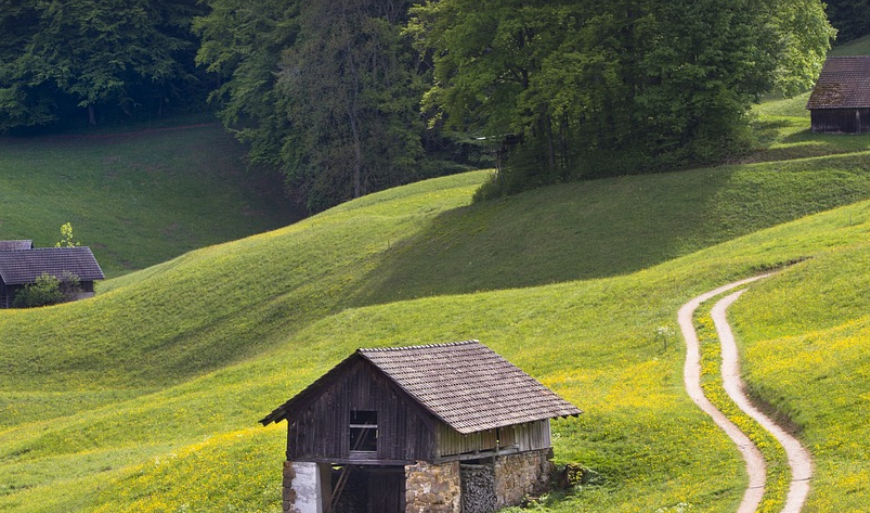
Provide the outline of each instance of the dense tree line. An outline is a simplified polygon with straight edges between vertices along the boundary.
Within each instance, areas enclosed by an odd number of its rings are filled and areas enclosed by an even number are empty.
[[[96,124],[99,115],[132,117],[145,112],[161,112],[168,106],[190,100],[190,90],[196,86],[194,59],[197,43],[189,28],[193,18],[206,12],[196,0],[79,0],[72,2],[61,0],[0,0],[0,130],[65,123],[71,118],[86,116],[91,124]]]
[[[870,34],[870,1],[866,0],[826,0],[827,11],[831,24],[838,30],[837,39],[838,43],[844,43],[866,35]]]
[[[197,59],[210,71],[219,75],[223,85],[212,96],[221,106],[222,121],[251,147],[250,160],[275,166],[284,172],[290,190],[314,212],[370,192],[456,170],[467,169],[463,163],[480,156],[470,138],[463,141],[438,128],[438,120],[428,120],[420,111],[420,100],[431,79],[431,63],[415,49],[405,29],[414,0],[333,0],[329,1],[269,0],[254,4],[241,0],[211,0],[212,13],[197,20],[196,29],[204,41]]]
[[[283,170],[289,188],[314,211],[380,189],[445,172],[445,161],[467,161],[479,140],[505,161],[490,190],[499,194],[574,178],[720,160],[746,147],[750,102],[774,88],[791,94],[809,86],[817,74],[833,33],[820,0],[365,0],[85,0],[74,2],[55,0],[0,1],[0,129],[50,124],[65,116],[85,114],[93,124],[101,110],[131,115],[137,111],[161,109],[197,82],[192,56],[217,84],[210,95],[225,125],[250,146],[250,160]],[[860,8],[856,0],[831,3],[832,13]]]
[[[442,0],[417,7],[411,27],[423,47],[430,48],[435,56],[435,82],[425,99],[459,127],[488,135],[510,134],[521,143],[513,147],[506,167],[491,186],[498,192],[508,192],[576,177],[627,172],[664,166],[717,161],[746,148],[749,106],[762,94],[776,88],[791,94],[809,87],[819,71],[832,35],[821,3],[816,0],[616,0],[605,2],[592,0]]]
[[[404,30],[411,1],[394,0],[273,1],[254,4],[237,0],[213,0],[211,14],[196,21],[204,42],[198,58],[211,71],[221,75],[224,86],[214,95],[223,105],[221,113],[226,124],[251,146],[251,160],[279,166],[285,173],[291,189],[304,198],[309,208],[315,211],[364,194],[431,175],[423,160],[426,131],[418,106],[428,75]]]

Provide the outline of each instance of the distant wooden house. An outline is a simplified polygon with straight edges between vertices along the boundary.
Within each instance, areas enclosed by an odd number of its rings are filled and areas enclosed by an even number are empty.
[[[0,308],[12,308],[16,292],[29,284],[35,283],[37,278],[45,272],[63,281],[65,273],[71,273],[78,277],[82,292],[76,299],[94,296],[94,281],[104,279],[104,274],[89,247],[41,248],[26,248],[20,245],[18,249],[13,248],[15,241],[3,241],[0,245]]]
[[[825,63],[818,81],[807,103],[807,109],[811,111],[811,119],[812,131],[816,133],[835,133],[858,134],[870,131],[870,56],[856,56],[852,57],[829,57]]]
[[[583,413],[478,341],[384,349],[360,349],[259,422],[265,425],[284,420],[288,421],[287,456],[284,472],[284,511],[304,513],[407,513],[416,512],[488,513],[505,506],[519,504],[525,496],[543,491],[548,483],[552,457],[550,419]]]
[[[16,251],[33,249],[34,247],[32,240],[14,240],[4,241],[0,240],[0,251]]]

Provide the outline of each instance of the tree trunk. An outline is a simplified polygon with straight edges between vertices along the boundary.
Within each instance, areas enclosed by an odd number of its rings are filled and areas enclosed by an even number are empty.
[[[87,108],[88,112],[89,125],[94,126],[97,124],[94,107],[93,104],[88,104]]]
[[[351,46],[351,41],[349,41],[346,50],[348,69],[351,79],[351,88],[349,102],[347,108],[347,112],[353,139],[353,149],[354,153],[353,174],[354,198],[359,198],[362,194],[362,186],[361,171],[363,158],[362,153],[360,130],[359,130],[357,114],[359,87],[359,76],[356,64],[353,57],[353,50]]]
[[[354,160],[353,165],[353,174],[354,198],[358,198],[362,195],[361,186],[361,181],[362,153],[360,136],[356,117],[352,106],[348,106],[347,111],[352,133],[353,139]]]
[[[552,128],[552,121],[549,113],[545,111],[542,121],[542,132],[546,135],[548,163],[550,175],[555,183],[557,176],[556,157],[555,153],[554,136]]]

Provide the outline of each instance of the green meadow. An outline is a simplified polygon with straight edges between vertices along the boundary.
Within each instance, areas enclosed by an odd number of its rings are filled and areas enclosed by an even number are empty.
[[[244,149],[212,119],[199,117],[175,120],[188,126],[149,127],[123,133],[90,133],[28,138],[0,136],[0,239],[32,239],[38,247],[53,246],[60,238],[60,225],[72,222],[76,239],[90,246],[108,276],[117,276],[154,265],[200,247],[237,239],[283,226],[301,217],[282,195],[280,178],[249,168],[244,161]]]
[[[233,211],[200,213],[209,225],[186,224],[194,252],[179,243],[151,249],[124,275],[122,261],[92,300],[41,309],[0,312],[0,512],[279,512],[285,425],[261,428],[256,421],[358,348],[479,339],[585,411],[579,418],[554,422],[556,463],[578,462],[598,474],[592,482],[537,499],[528,509],[558,512],[732,512],[740,501],[746,481],[739,453],[683,392],[684,348],[675,322],[678,308],[694,296],[734,280],[776,269],[778,274],[755,284],[732,309],[731,317],[744,350],[746,377],[754,394],[789,420],[814,453],[818,473],[807,511],[861,511],[870,501],[870,448],[866,415],[870,386],[870,315],[870,154],[866,137],[821,138],[808,133],[807,117],[785,102],[769,102],[757,109],[760,149],[740,163],[713,168],[567,184],[473,205],[471,199],[487,170],[432,180],[368,196],[291,225],[230,242]],[[88,177],[79,203],[70,198],[56,224],[71,220],[82,240],[101,240],[71,213],[84,208],[95,224],[104,222],[93,204],[104,182],[112,182],[103,166]],[[165,188],[166,199],[148,196],[156,210],[140,213],[120,190],[111,215],[154,217],[154,226],[166,226],[172,192]],[[93,166],[120,151],[115,140],[94,156]],[[127,195],[138,197],[140,174],[129,171]],[[24,172],[0,187],[6,206],[6,184],[29,188]],[[34,190],[53,182],[33,170]],[[38,157],[21,149],[21,165]],[[174,133],[161,143],[168,147],[182,137]],[[120,232],[106,246],[124,245]],[[129,228],[131,240],[149,230]],[[14,222],[47,215],[34,211]]]

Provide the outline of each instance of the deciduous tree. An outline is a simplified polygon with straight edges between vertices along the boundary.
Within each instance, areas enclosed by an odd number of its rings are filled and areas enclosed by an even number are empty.
[[[418,107],[423,88],[420,60],[403,31],[410,2],[402,0],[317,0],[306,2],[267,1],[253,4],[236,0],[211,0],[212,12],[195,24],[204,42],[197,59],[211,71],[220,74],[223,84],[213,98],[221,101],[223,122],[251,146],[250,159],[282,168],[291,191],[304,198],[310,210],[317,211],[360,195],[415,179],[422,154],[421,138],[425,128]]]
[[[193,43],[188,27],[194,15],[204,12],[193,0],[83,0],[72,2],[60,0],[27,0],[20,2],[1,0],[0,5],[0,26],[4,31],[4,41],[0,45],[0,129],[53,123],[65,114],[65,109],[72,105],[86,112],[90,123],[97,123],[97,107],[117,109],[130,115],[148,99],[167,100],[174,89],[191,78],[192,62],[184,63],[184,55],[190,60]]]
[[[511,136],[523,142],[514,150],[506,172],[498,173],[496,187],[506,192],[566,179],[578,174],[630,172],[657,166],[716,161],[745,146],[749,104],[760,95],[776,87],[790,94],[807,86],[816,77],[832,34],[819,0],[614,0],[607,2],[588,0],[439,0],[417,7],[408,30],[415,35],[419,49],[435,55],[435,83],[426,96],[427,103],[445,113],[451,123],[487,136]]]

